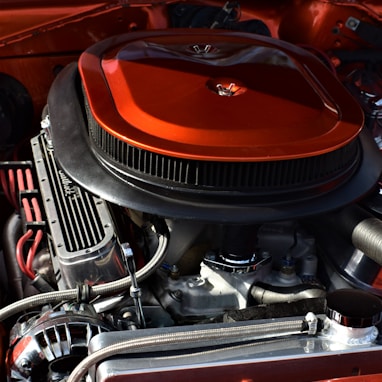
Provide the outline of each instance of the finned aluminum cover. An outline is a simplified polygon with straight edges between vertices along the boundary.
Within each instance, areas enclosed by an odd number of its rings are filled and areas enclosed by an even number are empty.
[[[59,289],[75,288],[83,283],[91,285],[115,280],[123,277],[127,273],[122,260],[119,245],[115,234],[114,227],[106,202],[74,184],[57,164],[54,157],[54,150],[47,145],[43,134],[31,139],[37,173],[54,251],[52,259]]]

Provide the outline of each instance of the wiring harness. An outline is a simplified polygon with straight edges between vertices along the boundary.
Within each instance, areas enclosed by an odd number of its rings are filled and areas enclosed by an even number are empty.
[[[24,233],[18,240],[15,254],[17,262],[22,273],[32,280],[35,280],[36,275],[33,269],[33,262],[44,233],[45,222],[43,220],[39,200],[39,192],[35,189],[31,162],[27,161],[20,161],[18,162],[0,162],[0,181],[4,195],[15,210],[23,219],[24,223]]]

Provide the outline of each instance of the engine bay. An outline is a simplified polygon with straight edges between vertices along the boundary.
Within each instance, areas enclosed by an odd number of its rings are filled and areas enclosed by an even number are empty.
[[[382,263],[382,213],[381,176],[382,166],[381,77],[382,7],[378,1],[313,0],[295,1],[135,1],[85,1],[80,3],[6,1],[0,18],[15,15],[0,37],[0,126],[2,130],[0,172],[2,191],[2,268],[0,320],[2,324],[2,379],[7,381],[80,382],[152,381],[160,377],[170,381],[219,378],[228,381],[265,381],[281,379],[288,381],[377,381],[381,375]]]

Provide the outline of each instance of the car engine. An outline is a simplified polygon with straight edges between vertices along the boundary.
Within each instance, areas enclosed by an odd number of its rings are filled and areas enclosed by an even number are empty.
[[[2,380],[34,382],[100,382],[177,380],[271,381],[376,381],[381,378],[382,280],[382,207],[381,184],[382,158],[382,5],[377,1],[318,0],[230,1],[134,1],[34,2],[5,2],[0,18],[15,17],[0,35],[0,98],[2,214],[1,280]]]

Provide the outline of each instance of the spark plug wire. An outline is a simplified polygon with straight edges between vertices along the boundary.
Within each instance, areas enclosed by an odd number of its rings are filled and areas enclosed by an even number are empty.
[[[4,169],[0,169],[0,180],[4,195],[7,200],[16,211],[19,211],[19,206],[15,197],[11,196],[11,188],[8,182],[6,173]],[[11,178],[14,178],[13,173],[12,171],[11,174]],[[10,172],[8,171],[7,173],[9,177]]]
[[[32,272],[28,269],[24,260],[23,251],[25,244],[33,235],[33,231],[34,230],[30,229],[18,240],[16,247],[16,259],[19,266],[22,272],[29,277],[29,278],[34,279],[35,276],[33,272]]]
[[[24,274],[32,280],[35,278],[35,274],[33,270],[33,262],[39,245],[43,236],[43,232],[41,229],[37,230],[35,237],[29,249],[26,262],[23,255],[24,247],[27,241],[33,237],[33,230],[29,229],[19,240],[17,244],[17,250],[16,257],[20,268]],[[42,216],[39,204],[36,197],[31,198],[32,208],[31,208],[28,198],[22,196],[21,201],[25,214],[26,222],[29,223],[34,221],[38,222],[42,222]],[[20,193],[21,192],[26,190],[25,186],[23,170],[21,169],[16,170],[17,176],[17,180]],[[26,169],[25,174],[28,190],[34,190],[33,177],[30,169]],[[33,218],[32,207],[34,214],[34,220]]]

